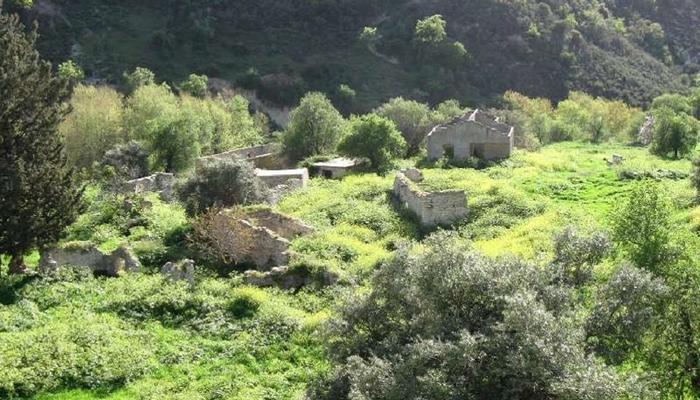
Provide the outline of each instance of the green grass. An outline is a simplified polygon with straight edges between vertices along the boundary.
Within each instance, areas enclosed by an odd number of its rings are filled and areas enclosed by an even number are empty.
[[[402,242],[420,241],[425,234],[408,215],[390,202],[394,175],[359,174],[340,181],[313,179],[308,187],[286,196],[276,209],[304,220],[317,230],[312,235],[293,241],[293,265],[330,270],[341,275],[341,285],[327,289],[308,288],[297,293],[243,286],[239,276],[224,278],[201,275],[195,288],[166,281],[157,274],[131,274],[119,279],[93,278],[77,271],[51,280],[7,278],[0,288],[0,360],[10,360],[0,374],[0,397],[22,396],[39,400],[156,399],[299,399],[309,381],[330,370],[319,329],[332,314],[334,305],[348,294],[366,290],[369,276]],[[519,151],[510,159],[485,170],[424,168],[426,180],[421,186],[430,190],[463,189],[468,193],[469,218],[454,228],[481,251],[492,256],[515,255],[538,261],[552,256],[551,236],[569,224],[585,231],[607,228],[608,214],[638,182],[619,178],[621,169],[640,172],[660,169],[689,172],[689,160],[666,160],[650,155],[646,149],[614,145],[564,143],[548,146],[535,153]],[[133,216],[119,207],[125,199],[109,200],[93,189],[87,192],[92,205],[70,230],[69,241],[87,240],[107,248],[126,241],[157,267],[161,257],[173,257],[182,244],[173,238],[189,224],[178,204],[166,204],[149,195],[148,207],[136,209],[142,225],[123,232],[119,225]],[[693,203],[694,193],[687,180],[659,179],[660,184],[676,206],[679,229],[700,230],[700,208]],[[610,167],[603,161],[614,153],[623,155],[627,160],[622,166]]]

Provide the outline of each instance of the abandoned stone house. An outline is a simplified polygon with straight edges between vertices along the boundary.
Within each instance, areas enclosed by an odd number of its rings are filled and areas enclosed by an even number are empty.
[[[318,175],[328,179],[339,179],[354,171],[363,164],[362,160],[343,158],[338,158],[327,161],[312,163],[312,170]]]
[[[462,116],[446,124],[436,126],[427,136],[428,159],[433,161],[445,156],[453,160],[462,161],[472,157],[476,157],[486,160],[496,160],[510,157],[514,146],[514,128],[500,122],[498,118],[477,109]]]
[[[397,173],[394,184],[394,196],[398,202],[416,215],[421,225],[425,227],[431,227],[451,225],[466,218],[468,214],[466,193],[461,190],[452,190],[436,192],[426,192],[420,189],[417,184],[424,180],[421,172],[415,169],[408,169]]]

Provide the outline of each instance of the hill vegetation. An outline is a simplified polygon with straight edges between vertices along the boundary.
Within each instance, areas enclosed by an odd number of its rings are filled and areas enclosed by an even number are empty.
[[[42,22],[41,51],[64,62],[52,68],[34,49],[36,39],[12,16],[0,12],[0,90],[0,170],[0,399],[62,400],[295,399],[546,399],[557,400],[700,399],[700,156],[700,82],[687,82],[697,38],[676,26],[696,21],[694,5],[679,0],[618,2],[442,1],[182,1],[126,2],[35,0],[4,5]],[[434,125],[463,122],[472,101],[514,127],[515,150],[508,146],[506,159],[454,158],[447,149],[441,159],[428,160],[425,137]],[[424,178],[409,190],[459,192],[460,219],[445,226],[429,226],[394,197],[396,171]],[[365,158],[363,165],[339,180],[319,177],[269,188],[250,159],[262,148],[281,168],[300,167],[340,155]],[[267,116],[252,109],[242,93],[214,78],[225,78],[279,104],[294,104],[289,125],[274,133]],[[46,249],[109,257],[109,272],[81,258],[61,266]],[[274,245],[281,261],[250,259]],[[173,187],[154,187],[165,176]]]
[[[245,0],[233,3],[216,0],[135,2],[37,0],[32,8],[23,12],[25,21],[40,20],[40,48],[45,56],[57,63],[73,59],[94,79],[121,84],[122,73],[138,66],[148,67],[169,82],[183,82],[192,71],[258,90],[259,96],[278,104],[294,104],[307,91],[322,91],[331,97],[347,111],[368,111],[389,98],[399,96],[435,103],[452,97],[471,104],[492,102],[506,90],[515,90],[530,96],[562,100],[570,90],[581,90],[593,95],[624,100],[635,105],[645,104],[663,92],[680,90],[698,70],[700,39],[695,28],[700,22],[700,12],[692,0],[637,1],[604,0],[530,1],[466,1],[392,0],[370,1]]]

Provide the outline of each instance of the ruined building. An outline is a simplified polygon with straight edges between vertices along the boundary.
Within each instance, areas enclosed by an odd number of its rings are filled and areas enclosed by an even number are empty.
[[[425,192],[417,186],[423,179],[422,173],[415,169],[409,169],[397,173],[394,185],[394,196],[398,202],[416,215],[421,225],[427,227],[450,225],[465,219],[468,214],[466,193],[461,190],[452,190],[436,192]]]
[[[460,117],[447,124],[436,126],[429,134],[427,140],[428,158],[433,161],[445,156],[458,161],[462,161],[471,157],[476,157],[486,160],[494,160],[507,158],[511,155],[514,145],[514,128],[502,123],[495,117],[479,110],[475,110]]]

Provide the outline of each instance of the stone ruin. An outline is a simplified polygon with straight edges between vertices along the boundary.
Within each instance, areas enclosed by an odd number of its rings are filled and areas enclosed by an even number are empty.
[[[305,168],[299,169],[277,170],[270,170],[256,169],[256,177],[269,188],[269,193],[267,197],[267,202],[271,204],[277,204],[282,197],[286,194],[297,189],[303,188],[308,185],[309,175],[309,171]]]
[[[39,272],[42,274],[50,274],[65,266],[69,266],[86,267],[96,274],[116,277],[125,272],[135,272],[141,270],[141,264],[130,248],[123,246],[110,253],[105,253],[100,250],[93,244],[75,245],[52,249],[42,252],[41,258],[39,264]]]
[[[196,162],[196,167],[200,167],[210,160],[215,160],[241,158],[248,160],[257,168],[270,169],[285,168],[291,164],[281,152],[281,146],[277,143],[269,143],[267,144],[232,150],[217,154],[201,157]]]
[[[496,160],[510,157],[514,147],[514,127],[501,123],[499,119],[477,109],[458,118],[446,124],[436,126],[427,136],[428,159],[434,161],[446,156],[457,161],[463,161],[471,157],[477,157],[484,160]]]
[[[607,165],[611,167],[613,166],[620,165],[625,161],[624,157],[618,154],[613,154],[611,159],[604,158],[605,162],[606,160]]]
[[[656,121],[654,115],[647,115],[644,122],[641,126],[637,138],[637,143],[641,144],[642,146],[646,146],[650,145],[653,139],[653,135],[654,127]]]
[[[175,282],[180,281],[187,281],[191,287],[195,285],[195,264],[193,260],[186,259],[177,263],[169,262],[161,267],[161,273],[168,279]]]
[[[153,192],[158,193],[162,200],[167,201],[172,201],[174,197],[175,176],[171,173],[158,173],[145,177],[128,181],[123,185],[122,190],[123,192],[137,194],[148,192]]]
[[[452,190],[436,192],[426,192],[420,189],[417,184],[424,180],[422,173],[416,169],[408,169],[397,173],[395,179],[393,193],[398,202],[416,215],[421,225],[425,227],[431,227],[451,225],[466,218],[468,214],[466,193],[461,190]]]
[[[312,233],[313,228],[293,218],[275,212],[266,208],[254,208],[256,209],[230,210],[224,210],[216,215],[214,222],[210,228],[216,237],[217,245],[225,252],[229,254],[239,263],[248,264],[261,271],[268,271],[273,267],[287,265],[290,258],[290,249],[291,242],[294,238]]]

